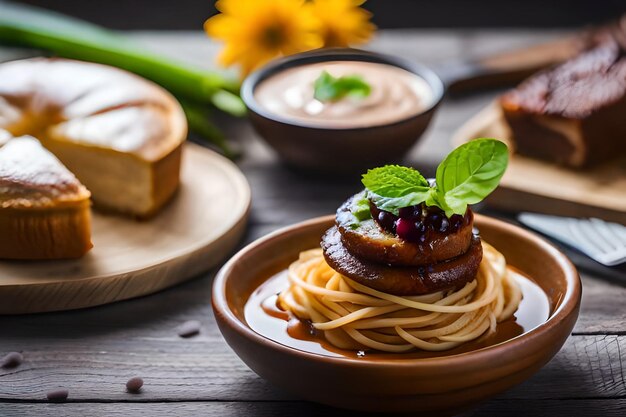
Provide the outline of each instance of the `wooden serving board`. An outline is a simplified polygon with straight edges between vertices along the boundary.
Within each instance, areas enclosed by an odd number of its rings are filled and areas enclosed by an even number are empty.
[[[514,154],[499,187],[487,200],[487,204],[500,209],[514,211],[532,211],[565,216],[586,217],[595,217],[626,224],[626,159],[618,159],[591,169],[581,170],[570,169],[556,165]],[[459,145],[472,139],[482,137],[491,137],[507,141],[511,139],[511,133],[497,104],[492,103],[464,124],[453,136],[453,144]]]
[[[94,248],[82,259],[63,261],[0,261],[0,314],[16,314],[66,310],[100,305],[153,293],[191,278],[217,264],[232,251],[244,232],[251,199],[250,188],[244,176],[234,164],[212,151],[190,143],[184,148],[180,188],[170,203],[155,217],[145,222],[93,211],[92,236]]]

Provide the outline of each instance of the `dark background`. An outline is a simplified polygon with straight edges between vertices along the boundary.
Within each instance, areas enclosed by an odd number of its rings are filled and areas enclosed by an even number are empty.
[[[563,0],[559,1],[543,0],[508,1],[503,0],[370,0],[365,3],[365,7],[374,13],[374,21],[380,28],[396,28],[419,27],[424,28],[447,27],[515,27],[526,28],[573,27],[600,22],[614,18],[626,12],[626,0]],[[23,0],[22,2],[40,6],[85,19],[111,28],[120,29],[191,30],[201,28],[205,19],[216,13],[213,0]]]

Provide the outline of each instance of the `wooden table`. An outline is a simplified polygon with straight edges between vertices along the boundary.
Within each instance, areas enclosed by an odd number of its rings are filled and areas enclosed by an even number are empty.
[[[45,415],[71,416],[190,415],[227,416],[266,416],[361,415],[305,402],[270,385],[245,366],[224,342],[216,326],[210,306],[211,287],[214,270],[186,284],[148,297],[80,311],[13,317],[0,317],[0,355],[10,351],[23,351],[26,362],[16,369],[0,369],[0,416]],[[573,333],[559,354],[530,380],[483,405],[475,414],[481,416],[626,416],[626,288],[582,272],[584,290],[581,314]],[[269,149],[261,143],[245,121],[224,120],[223,124],[231,137],[245,149],[245,156],[239,163],[253,188],[253,207],[245,244],[279,227],[316,216],[332,213],[343,199],[358,188],[357,180],[333,181],[299,176],[283,168]],[[540,31],[413,31],[382,31],[371,48],[433,64],[470,57],[550,38],[559,33]],[[410,153],[409,162],[429,173],[449,148],[449,138],[454,129],[493,98],[493,92],[445,102],[422,142]],[[211,66],[217,48],[200,33],[138,33],[133,35],[149,47],[205,67]],[[191,318],[201,321],[204,328],[199,336],[187,340],[177,337],[175,327]],[[59,386],[69,388],[70,396],[67,404],[48,404],[45,398],[46,391]],[[135,374],[144,378],[145,385],[140,395],[125,393],[125,382]],[[25,55],[22,51],[0,49],[0,60]]]

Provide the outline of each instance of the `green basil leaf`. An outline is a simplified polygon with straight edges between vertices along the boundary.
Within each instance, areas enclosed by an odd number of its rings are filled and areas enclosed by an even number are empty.
[[[356,98],[363,98],[368,96],[371,92],[371,87],[360,75],[349,75],[336,78],[326,71],[323,71],[314,83],[314,98],[320,101],[335,101],[348,96]]]
[[[447,215],[457,214],[464,215],[468,204],[474,204],[480,202],[496,188],[506,169],[508,162],[508,149],[504,143],[495,139],[483,138],[471,141],[457,148],[448,155],[438,167],[436,174],[437,200],[439,207],[445,210]]]
[[[433,206],[438,207],[445,211],[447,206],[446,205],[445,201],[442,201],[441,196],[436,188],[431,188],[430,187],[429,192],[424,201],[425,205],[430,207]]]
[[[323,71],[319,77],[316,80],[314,84],[314,98],[320,101],[328,101],[333,99],[333,97],[337,96],[337,91],[333,82],[334,78],[327,71]]]
[[[427,180],[416,169],[395,165],[388,165],[381,167],[372,169],[362,176],[362,184],[371,192],[381,197],[395,198],[405,196],[411,193],[422,193],[427,191],[429,187]]]

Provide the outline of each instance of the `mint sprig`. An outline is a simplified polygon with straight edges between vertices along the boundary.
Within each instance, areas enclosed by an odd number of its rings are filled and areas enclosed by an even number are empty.
[[[483,138],[471,141],[455,149],[439,164],[436,174],[436,184],[432,187],[416,169],[394,165],[390,165],[370,170],[363,176],[362,181],[368,192],[368,197],[378,208],[397,214],[400,208],[416,205],[423,202],[428,206],[436,206],[444,210],[448,217],[454,214],[464,215],[468,205],[480,202],[496,188],[506,169],[508,162],[508,150],[505,144],[495,139]]]
[[[338,77],[334,77],[328,71],[323,71],[314,84],[314,98],[322,102],[335,101],[339,100],[347,96],[357,98],[363,98],[368,96],[371,92],[371,87],[360,75],[350,75]]]
[[[372,169],[362,176],[362,183],[368,190],[382,197],[386,197],[395,198],[405,196],[409,194],[423,192],[429,188],[429,183],[420,172],[412,168],[396,165],[385,165],[387,166]]]

